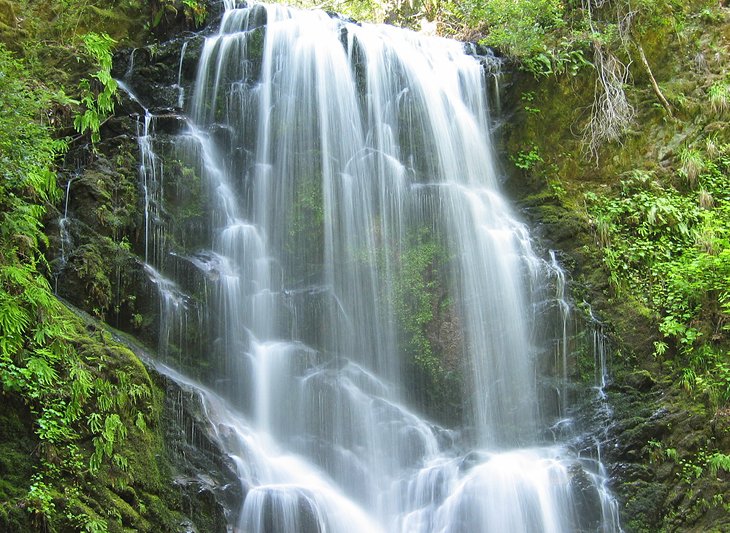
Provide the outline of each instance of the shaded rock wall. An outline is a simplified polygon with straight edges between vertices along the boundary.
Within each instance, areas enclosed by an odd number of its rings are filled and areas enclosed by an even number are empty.
[[[633,86],[627,90],[639,114],[621,143],[604,145],[597,160],[587,154],[581,135],[593,100],[594,70],[584,68],[575,76],[554,76],[538,79],[515,70],[506,76],[504,112],[508,118],[500,131],[505,164],[510,176],[505,186],[544,247],[554,249],[571,274],[574,301],[587,302],[608,335],[613,379],[606,392],[611,414],[605,418],[605,431],[595,435],[603,442],[602,450],[610,470],[612,488],[622,504],[622,526],[628,531],[726,531],[730,526],[730,508],[726,492],[727,472],[710,468],[713,453],[729,454],[728,410],[711,399],[682,390],[672,365],[654,354],[654,342],[663,338],[658,329],[659,315],[627,291],[619,293],[610,281],[611,274],[605,266],[595,223],[586,211],[584,193],[590,191],[600,195],[617,194],[618,184],[633,169],[645,169],[669,181],[680,172],[679,149],[713,134],[727,142],[727,130],[719,134],[716,115],[707,105],[707,88],[720,68],[717,62],[727,58],[727,10],[720,9],[720,17],[705,25],[698,22],[684,31],[694,34],[693,41],[681,40],[666,27],[642,34],[642,43],[655,75],[671,99],[675,117],[667,118],[650,87],[648,77],[638,61],[632,66]],[[526,168],[517,168],[514,162],[533,154]],[[710,62],[699,68],[695,61],[705,58]]]

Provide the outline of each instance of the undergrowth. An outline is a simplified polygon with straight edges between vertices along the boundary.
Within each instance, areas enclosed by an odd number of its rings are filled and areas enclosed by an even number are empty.
[[[106,340],[91,341],[84,325],[74,318],[55,297],[45,275],[49,270],[42,251],[49,245],[41,224],[47,205],[59,199],[54,170],[57,158],[63,154],[67,145],[65,140],[54,139],[50,125],[42,119],[57,95],[27,76],[23,63],[0,45],[0,189],[0,382],[2,395],[20,398],[27,406],[33,418],[33,429],[38,442],[38,464],[20,506],[28,511],[35,526],[42,530],[54,530],[65,527],[89,531],[106,531],[106,521],[82,503],[82,488],[87,476],[94,476],[102,469],[123,483],[128,463],[118,450],[133,425],[142,430],[150,411],[151,385],[124,371],[108,372],[106,366],[120,355],[103,349],[89,349],[96,344],[106,344]]]
[[[730,167],[730,146],[710,140],[713,146],[710,153],[704,148],[684,148],[679,155],[679,167],[673,181],[661,180],[652,172],[635,171],[619,182],[617,195],[586,194],[588,211],[594,223],[597,241],[602,247],[603,258],[616,293],[629,292],[642,298],[645,305],[656,312],[662,340],[655,342],[655,357],[661,361],[670,373],[674,373],[682,387],[692,394],[704,395],[713,406],[723,405],[730,401],[730,362],[727,352],[730,328]]]

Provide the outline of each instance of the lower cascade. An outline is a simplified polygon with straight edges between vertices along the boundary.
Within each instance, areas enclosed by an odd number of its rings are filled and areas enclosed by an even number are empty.
[[[598,445],[588,444],[572,420],[570,309],[563,294],[564,277],[553,254],[547,260],[533,251],[528,232],[499,192],[500,175],[491,144],[490,88],[498,75],[497,61],[472,54],[460,43],[384,26],[360,25],[319,12],[262,4],[240,5],[227,0],[217,32],[183,46],[179,76],[193,56],[197,62],[194,81],[178,80],[180,106],[185,110],[183,126],[174,135],[157,135],[155,113],[146,109],[139,139],[145,208],[145,271],[159,294],[160,370],[198,393],[221,446],[235,463],[244,494],[240,507],[230,511],[229,529],[244,532],[619,532],[617,504],[607,489]],[[185,227],[171,227],[169,197],[194,213]],[[141,107],[147,104],[133,96],[137,82],[131,74],[119,83]],[[174,181],[172,166],[191,179]]]

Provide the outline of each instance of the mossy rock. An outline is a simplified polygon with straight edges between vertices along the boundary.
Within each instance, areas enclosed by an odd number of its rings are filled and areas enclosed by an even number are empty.
[[[625,507],[623,515],[628,518],[623,526],[629,531],[636,533],[653,533],[657,531],[662,521],[663,510],[658,503],[666,499],[668,492],[667,487],[662,483],[646,481],[635,481],[622,488],[631,492],[631,498],[624,503]]]
[[[112,463],[105,463],[95,476],[87,475],[83,481],[82,496],[73,512],[82,512],[106,522],[110,532],[209,531],[226,531],[226,515],[217,495],[209,494],[197,486],[183,487],[177,481],[180,476],[193,478],[204,475],[210,479],[216,478],[216,464],[223,465],[222,452],[211,442],[205,445],[209,459],[205,466],[189,462],[183,465],[173,448],[180,445],[169,437],[174,434],[183,440],[187,438],[185,429],[176,427],[179,416],[187,416],[177,411],[175,400],[183,394],[174,383],[146,367],[140,358],[149,358],[151,352],[133,343],[128,346],[119,343],[102,325],[86,315],[82,315],[79,334],[73,341],[80,356],[98,366],[101,377],[114,382],[123,377],[126,388],[149,391],[149,395],[136,402],[136,410],[119,412],[127,429],[127,436],[116,445],[115,453],[125,458],[126,465],[123,469]],[[225,473],[230,477],[220,483],[221,487],[233,487],[238,481],[229,466]],[[89,456],[93,449],[87,440],[81,450]],[[240,494],[231,494],[232,501],[238,501]],[[202,425],[198,439],[204,436]],[[144,424],[138,422],[141,413]],[[197,424],[206,424],[201,418]]]
[[[31,514],[26,509],[25,500],[38,459],[36,452],[38,441],[33,432],[32,422],[33,418],[27,407],[20,402],[13,394],[2,393],[2,402],[0,402],[0,531],[31,531]]]
[[[624,384],[636,390],[643,392],[649,391],[650,389],[656,385],[656,381],[649,371],[645,370],[637,370],[624,376],[623,381]]]
[[[107,8],[96,5],[89,5],[84,12],[76,31],[81,34],[91,31],[104,31],[117,41],[128,42],[136,41],[144,28],[145,24],[149,19],[150,14],[146,3],[133,0],[127,0],[129,5],[122,9]]]

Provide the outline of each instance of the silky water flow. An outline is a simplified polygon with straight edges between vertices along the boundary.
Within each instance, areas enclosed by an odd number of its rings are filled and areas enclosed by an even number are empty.
[[[155,148],[154,118],[147,109],[140,141],[145,209],[146,271],[160,294],[160,352],[167,360],[205,361],[205,385],[161,364],[160,370],[198,392],[221,445],[237,467],[245,498],[229,517],[233,532],[524,532],[619,531],[616,502],[610,497],[599,461],[572,451],[570,432],[550,430],[567,422],[567,309],[563,276],[553,256],[546,261],[533,253],[526,227],[516,220],[502,195],[491,146],[487,60],[466,53],[463,44],[384,26],[359,25],[316,11],[301,11],[277,5],[227,3],[218,30],[203,42],[194,83],[174,85],[186,113],[184,131],[174,138],[174,152],[204,180],[200,193],[207,205],[208,244],[191,254],[177,250],[164,238],[164,188],[176,186]],[[446,429],[424,418],[413,406],[413,368],[444,365],[434,354],[413,351],[416,332],[405,314],[419,311],[408,284],[415,270],[433,270],[431,280],[445,295],[438,304],[447,309],[458,332],[449,348],[463,378],[463,417]],[[190,281],[169,264],[186,262],[197,281],[197,294],[186,294]],[[418,263],[415,251],[430,251],[429,261]],[[184,340],[194,329],[197,341]]]

